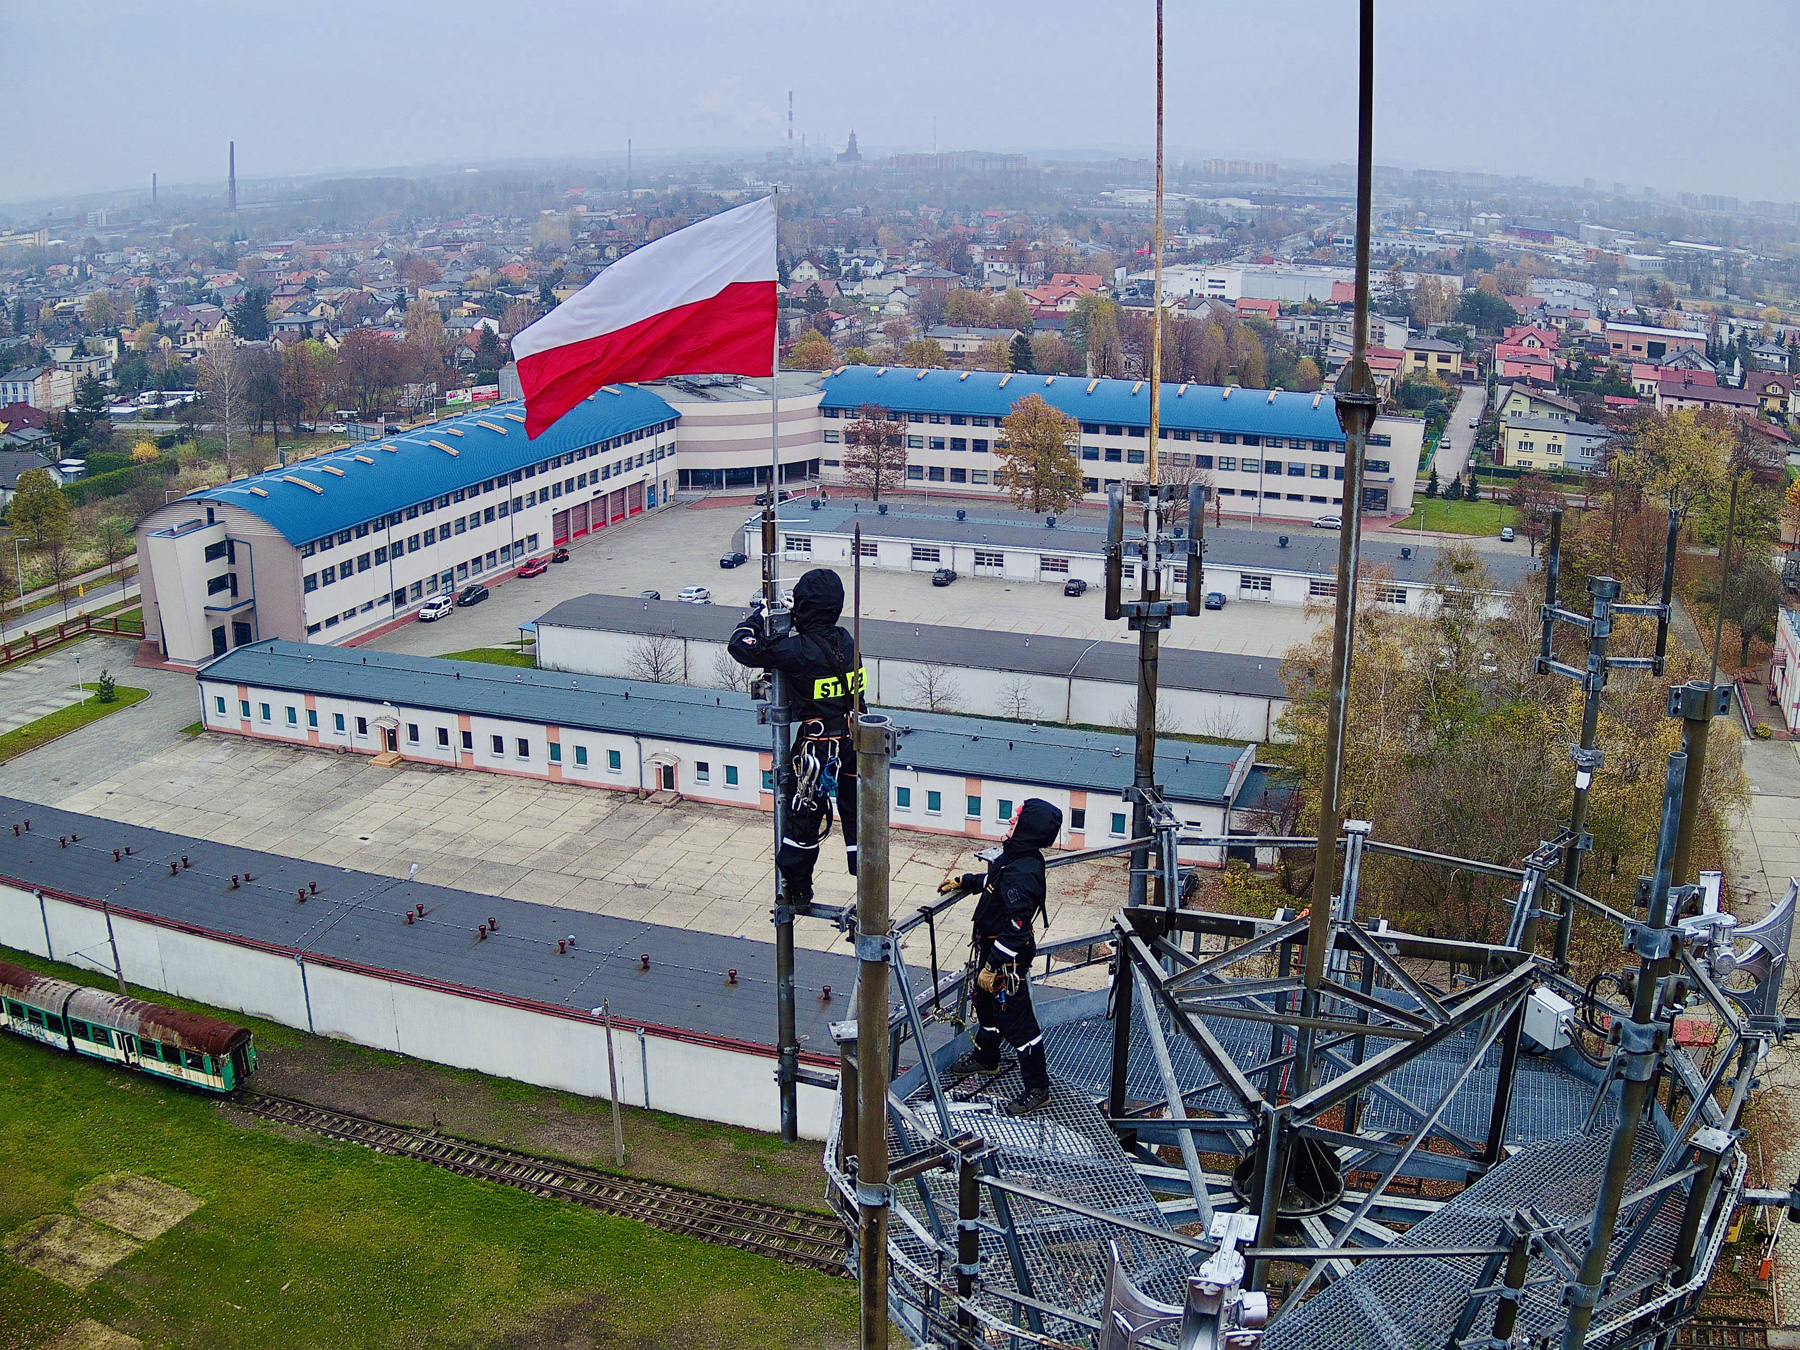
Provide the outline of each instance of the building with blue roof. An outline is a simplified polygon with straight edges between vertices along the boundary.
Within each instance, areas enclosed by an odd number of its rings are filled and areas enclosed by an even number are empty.
[[[870,405],[907,422],[907,487],[967,494],[999,494],[997,445],[1000,423],[1019,401],[1034,394],[1074,418],[1080,428],[1076,448],[1088,496],[1099,501],[1112,484],[1144,480],[1148,470],[1149,381],[1140,380],[898,367],[845,366],[824,377],[822,406],[827,474],[841,463],[842,426]],[[1307,522],[1343,511],[1344,433],[1337,420],[1334,394],[1165,382],[1162,388],[1158,452],[1164,481],[1184,482],[1203,474],[1224,514]],[[1383,415],[1372,431],[1361,508],[1373,516],[1402,516],[1410,512],[1424,431],[1422,420]]]
[[[418,763],[650,794],[664,791],[715,804],[771,810],[768,733],[750,696],[733,691],[265,640],[235,649],[198,672],[204,723],[210,730],[373,755],[388,752]],[[897,733],[892,772],[892,821],[902,827],[994,839],[1004,838],[1017,806],[1032,795],[1047,799],[1064,811],[1063,847],[1079,848],[1126,838],[1132,770],[1131,734],[892,709]],[[1155,777],[1183,821],[1208,834],[1224,834],[1254,767],[1254,747],[1167,740],[1158,742]],[[1194,860],[1218,861],[1215,850],[1196,850]]]
[[[410,614],[430,599],[490,579],[541,553],[666,503],[674,490],[678,410],[647,387],[609,386],[590,396],[534,441],[526,438],[522,403],[498,404],[189,494],[147,515],[137,529],[146,632],[172,663],[196,665],[234,648],[271,637],[326,643],[363,636]]]

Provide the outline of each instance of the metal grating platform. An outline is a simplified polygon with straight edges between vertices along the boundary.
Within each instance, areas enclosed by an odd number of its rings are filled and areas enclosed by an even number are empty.
[[[1480,1261],[1411,1260],[1367,1262],[1272,1323],[1264,1350],[1441,1350],[1482,1270]],[[1579,1245],[1597,1195],[1610,1138],[1609,1129],[1543,1141],[1514,1155],[1398,1239],[1397,1246],[1468,1245],[1494,1242],[1506,1217],[1529,1205],[1551,1221],[1571,1225],[1566,1235]],[[1668,1271],[1680,1217],[1679,1202],[1665,1207],[1604,1302],[1623,1301]],[[1553,1266],[1542,1258],[1532,1261],[1517,1329],[1526,1339],[1562,1325],[1565,1317],[1560,1279],[1531,1289],[1531,1282],[1553,1276]],[[1640,1185],[1654,1168],[1660,1147],[1654,1130],[1640,1133],[1628,1186]],[[1636,1212],[1622,1214],[1615,1251],[1623,1244]],[[1487,1335],[1492,1318],[1491,1299],[1474,1331]]]

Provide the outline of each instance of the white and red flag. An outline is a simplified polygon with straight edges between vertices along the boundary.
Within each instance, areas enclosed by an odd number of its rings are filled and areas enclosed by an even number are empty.
[[[526,430],[533,439],[601,385],[687,374],[772,375],[777,318],[776,213],[772,196],[712,216],[633,251],[594,278],[586,287],[514,337],[512,347],[526,400]]]

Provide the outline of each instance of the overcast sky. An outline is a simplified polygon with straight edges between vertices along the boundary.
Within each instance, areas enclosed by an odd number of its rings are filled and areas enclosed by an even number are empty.
[[[1039,0],[1029,5],[918,0],[905,4],[604,0],[314,0],[306,5],[69,0],[10,9],[0,200],[16,201],[149,184],[223,180],[227,139],[237,140],[240,178],[622,151],[627,136],[649,153],[708,147],[762,150],[784,133],[786,91],[795,90],[796,133],[838,149],[852,127],[865,150],[930,149],[959,149],[1144,151],[1151,142],[1152,5]],[[1378,0],[1376,149],[1378,162],[1689,190],[1777,200],[1800,198],[1800,159],[1790,149],[1800,92],[1779,68],[1794,51],[1800,10],[1791,0],[1745,0],[1713,15],[1700,0],[1591,1],[1523,7],[1463,1]],[[1352,0],[1190,2],[1168,6],[1168,136],[1172,154],[1343,161],[1354,156],[1355,6]]]

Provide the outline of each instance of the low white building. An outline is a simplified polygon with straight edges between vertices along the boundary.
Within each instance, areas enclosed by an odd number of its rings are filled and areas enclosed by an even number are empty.
[[[1135,644],[864,619],[859,630],[869,699],[881,705],[1009,719],[1109,727],[1135,726],[1137,648]],[[745,673],[725,651],[740,611],[725,604],[703,606],[591,594],[564,601],[535,621],[537,661],[542,669],[637,679],[652,678],[710,689],[741,684]],[[1159,665],[1158,723],[1165,731],[1255,742],[1273,740],[1287,701],[1279,659],[1164,646]]]
[[[640,793],[668,792],[714,804],[773,811],[769,734],[747,694],[269,640],[236,649],[197,672],[203,724],[210,730],[305,746],[378,754],[388,750],[414,762]],[[1091,732],[916,712],[899,712],[892,772],[891,821],[899,827],[997,840],[1005,837],[1018,804],[1032,795],[1049,800],[1064,812],[1063,848],[1089,847],[1128,838],[1133,743],[1128,732]],[[1255,765],[1253,748],[1164,740],[1157,747],[1156,778],[1181,821],[1200,832],[1220,836],[1233,828],[1235,808],[1260,809],[1269,784]],[[1219,862],[1221,849],[1192,849],[1191,862]]]
[[[819,504],[791,502],[781,506],[778,531],[787,563],[847,568],[853,565],[854,529],[861,527],[862,565],[881,569],[932,572],[945,567],[967,576],[1063,584],[1073,578],[1097,587],[1104,583],[1105,520],[1091,512],[1072,517],[1038,516],[1023,512],[911,502],[870,507],[870,503],[828,501]],[[1337,532],[1299,527],[1289,534],[1213,526],[1209,520],[1203,591],[1222,595],[1226,601],[1302,606],[1331,600],[1336,595]],[[1405,536],[1365,537],[1360,551],[1378,602],[1423,613],[1434,592],[1433,570],[1442,551],[1434,546],[1400,542]],[[1519,555],[1494,553],[1482,559],[1499,588],[1509,591],[1534,568],[1533,561]],[[760,517],[753,517],[743,527],[743,550],[754,560],[760,556]],[[1178,560],[1164,566],[1163,590],[1185,588],[1186,566]],[[1134,566],[1125,564],[1127,588],[1138,584]]]

